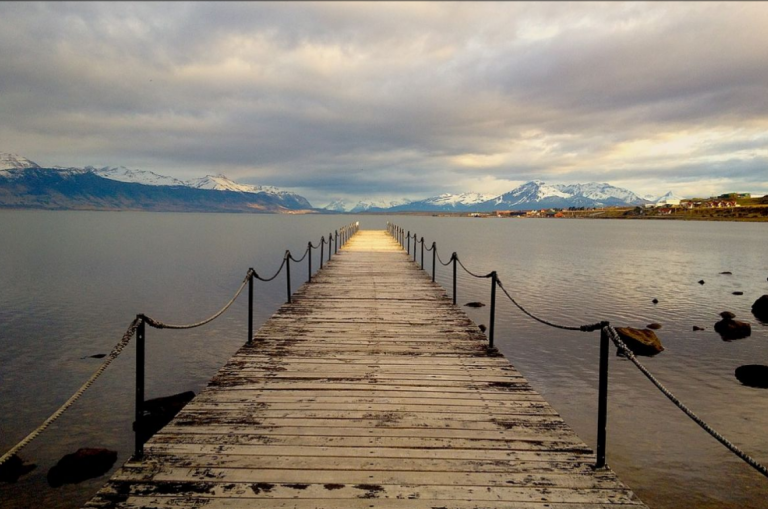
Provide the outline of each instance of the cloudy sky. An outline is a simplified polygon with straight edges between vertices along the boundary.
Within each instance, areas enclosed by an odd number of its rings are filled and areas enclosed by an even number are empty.
[[[274,185],[299,192],[319,206],[334,198],[422,198],[446,192],[472,191],[501,194],[532,178],[554,183],[607,182],[644,194],[672,190],[683,197],[733,191],[768,193],[768,4],[764,3],[327,3],[0,3],[0,8],[0,151],[21,154],[43,165],[123,165],[188,179],[219,171],[240,182]]]

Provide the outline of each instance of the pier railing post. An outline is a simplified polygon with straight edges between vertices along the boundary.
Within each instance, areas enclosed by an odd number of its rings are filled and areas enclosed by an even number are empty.
[[[606,467],[606,449],[607,427],[608,366],[609,348],[609,337],[606,323],[601,330],[599,372],[599,388],[597,438],[596,468],[601,469]]]
[[[320,251],[320,269],[324,268],[323,267],[324,255],[324,250],[325,240],[324,235],[322,238],[321,236]]]
[[[331,259],[331,245],[332,233],[329,233],[328,242],[328,261],[332,260]]]
[[[420,240],[421,248],[421,268],[424,269],[424,240],[423,235]]]
[[[145,384],[145,323],[143,315],[137,315],[140,321],[136,333],[136,373],[135,396],[135,421],[133,425],[135,436],[135,443],[134,458],[140,458],[143,456],[144,434],[144,406]]]
[[[407,254],[410,255],[410,244],[411,236],[410,231],[408,231],[407,236]]]
[[[291,281],[290,268],[291,256],[290,251],[286,251],[285,257],[286,261],[286,272],[287,294],[287,302],[291,304]]]
[[[334,243],[334,254],[335,256],[338,252],[338,238],[339,234],[337,229],[335,232]]]
[[[490,319],[488,331],[489,331],[488,340],[489,338],[489,348],[494,348],[494,336],[495,322],[496,300],[496,296],[497,274],[495,270],[491,274],[492,285],[491,292],[491,300]]]
[[[436,242],[433,242],[432,247],[432,278],[432,282],[435,282],[436,270],[436,253],[437,255],[436,246]]]
[[[456,252],[453,252],[452,256],[453,268],[453,304],[456,305],[457,301],[457,260],[458,258]]]
[[[414,241],[413,260],[415,263],[416,261],[416,254],[418,243],[417,236],[418,235],[414,233],[414,237],[413,235]]]
[[[254,271],[251,267],[249,270],[249,281],[248,304],[248,333],[247,344],[251,344],[253,336],[253,307],[254,285]]]
[[[308,266],[308,281],[310,281],[311,283],[312,275],[312,245],[311,240],[308,244],[307,250]]]

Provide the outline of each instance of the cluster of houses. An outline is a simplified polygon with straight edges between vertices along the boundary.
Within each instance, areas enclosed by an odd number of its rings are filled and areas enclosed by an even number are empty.
[[[696,199],[667,199],[661,202],[656,203],[646,204],[644,208],[656,208],[659,214],[672,214],[675,208],[679,208],[688,210],[701,208],[708,209],[733,208],[741,206],[735,198],[750,198],[750,193],[730,193],[714,198],[704,199],[700,200]]]
[[[645,204],[642,208],[649,209],[653,209],[656,214],[663,215],[671,215],[677,210],[684,209],[688,210],[701,208],[706,209],[717,209],[741,207],[736,198],[751,198],[750,193],[730,193],[707,199],[686,199],[668,198],[658,202]],[[537,217],[548,217],[553,218],[566,217],[562,210],[554,209],[542,209],[538,210],[503,210],[495,211],[490,214],[472,213],[468,216],[477,217],[488,217],[489,215],[499,217],[522,217],[526,218]],[[568,210],[582,210],[585,208],[577,209],[572,207]]]
[[[513,210],[495,211],[494,214],[498,217],[564,217],[562,211],[554,209],[543,209],[539,210]]]

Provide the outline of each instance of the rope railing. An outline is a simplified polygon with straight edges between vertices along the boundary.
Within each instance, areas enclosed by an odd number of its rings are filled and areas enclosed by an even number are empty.
[[[764,476],[768,477],[768,468],[758,462],[739,448],[717,431],[691,410],[683,403],[668,389],[641,363],[637,359],[632,351],[621,339],[617,331],[611,326],[608,323],[604,328],[610,339],[618,349],[622,351],[624,356],[631,361],[646,378],[676,406],[705,431],[733,453]]]
[[[216,313],[210,317],[196,323],[180,325],[174,324],[169,324],[145,315],[139,315],[140,319],[150,326],[157,329],[171,329],[182,330],[196,328],[211,322],[220,316],[232,306],[244,289],[250,280],[254,273],[252,269],[249,269],[244,280],[234,295],[227,304]]]
[[[433,250],[432,281],[435,281],[435,258],[445,267],[453,261],[453,303],[456,304],[456,267],[457,263],[468,274],[476,278],[492,278],[491,293],[490,323],[488,330],[489,350],[493,348],[496,300],[495,293],[497,285],[513,305],[530,318],[544,325],[563,330],[585,332],[601,331],[598,401],[596,468],[606,468],[607,412],[608,370],[609,340],[675,405],[709,434],[733,453],[763,475],[768,477],[768,468],[758,462],[740,449],[693,412],[673,394],[644,366],[639,362],[633,352],[621,339],[615,328],[605,321],[576,326],[558,324],[535,315],[520,304],[506,289],[495,271],[483,275],[472,272],[465,266],[454,251],[448,263],[444,263],[437,252],[437,245],[433,242],[429,250]],[[425,269],[423,262],[424,238],[419,239],[415,234],[402,235],[405,230],[398,226],[388,223],[388,232],[405,248],[410,256],[410,239],[414,240],[413,262],[416,262],[416,245],[420,242],[422,246],[421,268]]]
[[[141,321],[140,317],[136,317],[131,323],[121,339],[113,348],[99,367],[75,392],[72,396],[47,418],[41,425],[36,428],[4,454],[0,458],[0,466],[19,452],[41,434],[80,398],[104,372],[107,368],[120,354],[129,343],[134,335]]]
[[[310,241],[302,257],[296,260],[287,249],[280,266],[275,274],[267,279],[259,276],[253,268],[249,268],[244,279],[232,298],[215,314],[201,321],[188,324],[170,324],[143,314],[138,314],[131,323],[119,342],[115,345],[102,363],[86,381],[76,390],[74,394],[55,411],[41,424],[0,457],[1,466],[39,436],[74,404],[94,383],[123,351],[135,335],[137,339],[136,372],[136,419],[134,423],[135,439],[135,457],[140,457],[143,453],[142,420],[144,416],[144,367],[145,325],[158,329],[171,329],[182,330],[195,328],[208,324],[226,312],[240,296],[247,285],[249,289],[248,304],[248,345],[253,341],[253,280],[267,282],[272,281],[286,269],[286,279],[288,283],[288,302],[291,303],[290,280],[290,260],[300,262],[309,255],[309,280],[311,280],[311,250],[327,244],[323,236],[316,247]],[[336,230],[336,251],[338,247],[338,231],[342,232],[341,243],[342,247],[359,229],[359,221]],[[331,234],[327,242],[329,246],[328,262],[331,258],[330,245]],[[323,254],[321,250],[320,258],[322,269]]]

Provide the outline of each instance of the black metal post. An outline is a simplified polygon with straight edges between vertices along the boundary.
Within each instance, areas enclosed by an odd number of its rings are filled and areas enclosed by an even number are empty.
[[[328,252],[328,261],[332,260],[331,259],[331,245],[332,233],[329,233],[328,244],[329,247]]]
[[[325,238],[321,236],[320,251],[320,269],[324,268],[323,267],[324,252]]]
[[[608,377],[609,338],[606,325],[601,330],[599,370],[599,390],[598,413],[597,436],[597,449],[596,468],[606,468],[607,405]]]
[[[456,305],[457,301],[457,255],[455,252],[452,254],[453,268],[453,304]]]
[[[421,246],[421,268],[424,269],[424,240],[423,236],[420,240]]]
[[[249,282],[248,305],[248,333],[247,344],[251,344],[253,336],[253,304],[254,284],[253,280],[254,272],[251,267],[249,275]]]
[[[290,251],[286,251],[286,272],[287,294],[287,302],[291,304],[291,285],[290,266],[291,258]]]
[[[335,231],[334,244],[334,255],[338,253],[338,230]]]
[[[142,314],[137,316],[140,320],[136,333],[136,376],[135,399],[135,420],[134,424],[135,442],[134,458],[141,458],[143,454],[144,434],[143,423],[145,386],[145,322]]]
[[[409,256],[410,254],[410,242],[411,238],[410,231],[408,231],[407,236],[407,252]]]
[[[432,263],[432,282],[435,282],[436,268],[436,253],[437,255],[436,246],[436,242],[433,242],[432,247],[433,258]]]
[[[311,281],[312,277],[312,243],[310,242],[309,241],[307,250],[308,250],[307,254],[308,260],[308,281]]]
[[[418,235],[414,233],[414,246],[413,257],[413,261],[416,262],[416,257],[417,257],[416,253],[418,244],[417,236]]]
[[[490,311],[489,336],[489,348],[494,348],[494,336],[495,320],[496,296],[497,274],[495,270],[491,274],[492,285],[491,294],[491,307]]]

